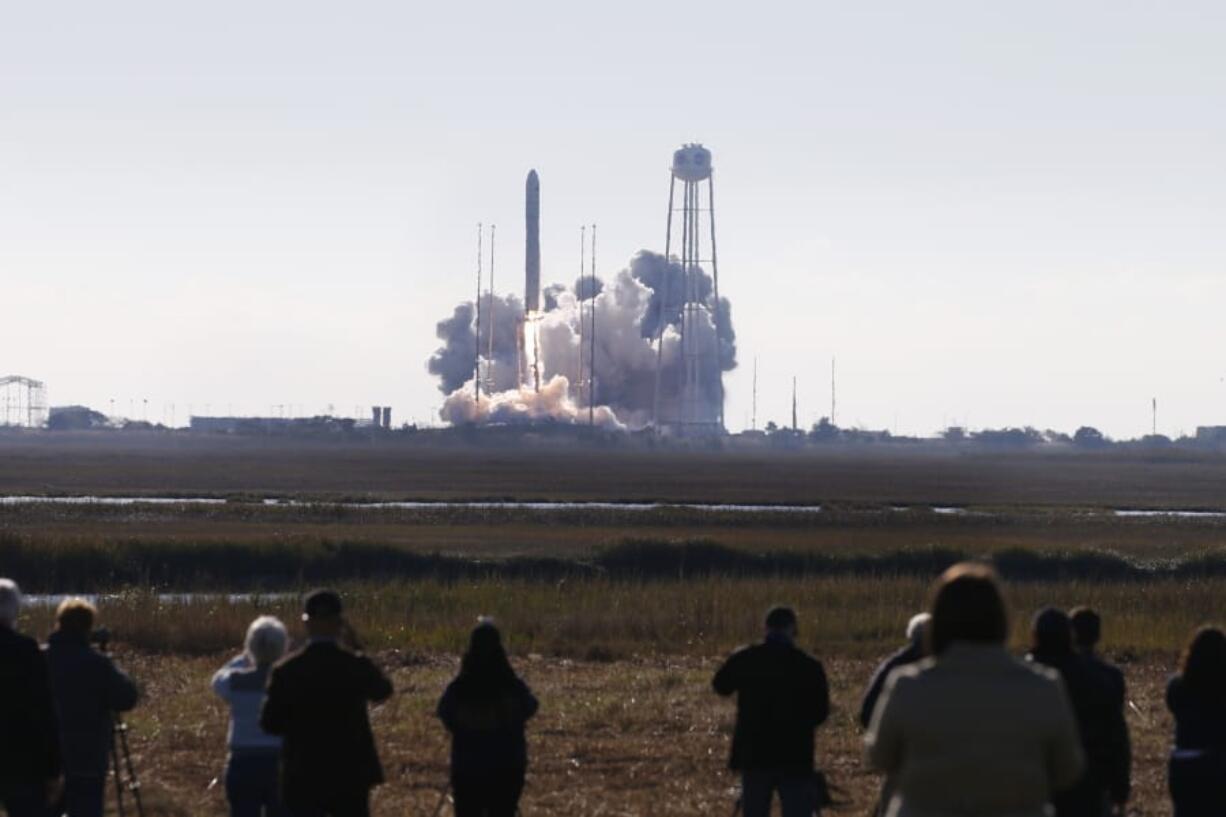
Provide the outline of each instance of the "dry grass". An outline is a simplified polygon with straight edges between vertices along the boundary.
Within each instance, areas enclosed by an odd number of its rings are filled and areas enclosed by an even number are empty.
[[[668,815],[682,817],[730,813],[736,780],[725,768],[733,706],[709,692],[709,680],[719,658],[714,655],[663,657],[602,663],[525,656],[516,664],[542,700],[541,714],[530,726],[531,769],[522,813],[536,815]],[[217,780],[224,760],[225,711],[206,689],[207,678],[226,655],[191,658],[128,653],[120,659],[145,683],[148,699],[132,718],[137,759],[155,815],[224,815],[224,797]],[[432,815],[446,780],[447,738],[432,713],[437,697],[456,665],[452,658],[436,656],[406,664],[401,654],[386,651],[379,658],[393,676],[398,691],[390,702],[373,710],[373,722],[388,780],[373,798],[375,815]],[[879,782],[860,763],[860,733],[854,719],[861,689],[873,662],[819,651],[831,677],[835,710],[828,724],[819,731],[818,761],[851,799],[843,814],[866,814]],[[1165,757],[1172,727],[1162,703],[1161,689],[1172,658],[1155,656],[1126,666],[1136,709],[1128,714],[1135,744],[1135,814],[1166,814]]]
[[[1140,452],[1123,450],[1031,452],[902,445],[825,447],[796,450],[655,450],[643,447],[552,444],[546,440],[510,448],[494,433],[471,437],[419,434],[373,439],[334,440],[218,437],[205,435],[128,433],[0,434],[0,493],[230,495],[451,499],[486,498],[796,503],[844,501],[864,503],[1161,507],[1226,507],[1220,487],[1226,480],[1226,455],[1182,450]]]

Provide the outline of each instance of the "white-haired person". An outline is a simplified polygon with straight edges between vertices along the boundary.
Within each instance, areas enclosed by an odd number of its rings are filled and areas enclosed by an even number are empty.
[[[286,652],[288,637],[286,628],[280,620],[271,616],[260,616],[249,625],[245,639],[244,652],[226,664],[212,679],[212,689],[229,704],[231,714],[228,735],[228,755],[225,773],[225,789],[232,817],[279,817],[285,814],[280,795],[278,777],[281,738],[264,732],[260,726],[260,713],[265,698],[268,677],[272,667]]]
[[[46,661],[35,639],[17,632],[15,628],[22,601],[21,591],[13,581],[0,577],[0,737],[0,803],[9,817],[43,817],[47,812],[49,797],[61,771],[57,726]]]
[[[881,662],[874,673],[863,697],[859,718],[861,727],[867,729],[870,723],[877,701],[889,675],[896,668],[914,663],[925,657],[927,652],[925,641],[931,615],[925,611],[915,615],[909,620],[905,632],[907,644]]]

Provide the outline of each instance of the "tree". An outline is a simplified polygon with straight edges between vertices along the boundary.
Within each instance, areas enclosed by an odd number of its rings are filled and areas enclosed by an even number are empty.
[[[1082,426],[1073,434],[1073,441],[1075,445],[1087,448],[1097,448],[1106,446],[1110,443],[1105,436],[1097,429],[1089,426]]]

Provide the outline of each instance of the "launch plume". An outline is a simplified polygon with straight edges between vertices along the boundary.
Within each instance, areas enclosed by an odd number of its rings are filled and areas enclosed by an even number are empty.
[[[495,298],[494,325],[490,327],[483,307],[479,349],[488,350],[490,328],[494,332],[493,361],[481,358],[482,396],[476,400],[473,387],[473,350],[478,347],[472,301],[458,305],[450,317],[436,324],[441,345],[427,363],[430,372],[439,377],[439,389],[447,395],[440,416],[449,423],[587,423],[589,402],[594,400],[596,424],[606,428],[642,428],[651,422],[655,389],[657,358],[654,342],[665,303],[661,382],[661,417],[675,416],[681,388],[680,322],[684,275],[680,265],[656,253],[641,251],[609,282],[581,281],[570,287],[556,284],[544,290],[544,311],[530,324],[539,342],[542,385],[540,391],[519,384],[517,329],[524,320],[524,305],[513,295]],[[721,343],[716,356],[705,358],[703,365],[715,368],[700,379],[708,388],[701,398],[715,405],[721,398],[717,375],[736,366],[736,346],[729,301],[722,298],[713,315],[702,306],[692,331],[703,348],[711,348],[717,324]],[[595,394],[577,380],[580,369],[580,305],[586,320],[594,303],[596,314]],[[705,271],[698,274],[698,297],[710,304],[713,281]],[[590,351],[584,339],[584,355]]]

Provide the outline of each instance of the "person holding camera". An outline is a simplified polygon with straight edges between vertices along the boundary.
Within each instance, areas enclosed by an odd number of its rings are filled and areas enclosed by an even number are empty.
[[[266,733],[282,737],[281,760],[283,802],[293,817],[368,817],[370,790],[384,780],[369,720],[368,703],[386,701],[393,693],[392,683],[374,663],[360,652],[357,638],[343,617],[341,597],[332,590],[317,590],[306,596],[303,618],[309,638],[308,645],[285,658],[272,669],[259,724]]]
[[[46,654],[58,718],[65,779],[63,803],[59,812],[71,817],[99,817],[103,814],[106,777],[109,766],[115,715],[135,708],[140,693],[132,679],[115,665],[111,658],[90,646],[97,609],[84,599],[70,598],[60,603],[56,615],[57,629],[49,636]]]
[[[56,719],[50,688],[46,661],[35,639],[17,632],[15,627],[22,600],[18,586],[9,579],[0,579],[0,736],[0,803],[9,817],[43,817],[61,769]]]

